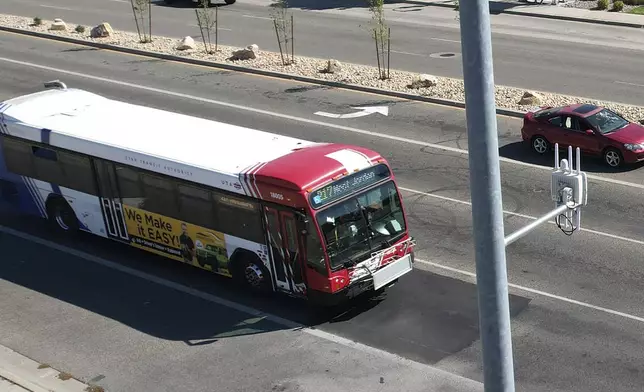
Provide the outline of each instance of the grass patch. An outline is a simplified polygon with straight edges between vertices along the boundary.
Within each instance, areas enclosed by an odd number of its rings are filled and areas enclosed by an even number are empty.
[[[94,385],[93,385],[86,387],[84,391],[89,392],[104,392],[104,390],[102,387]]]
[[[58,378],[64,381],[71,379],[73,376],[70,374],[65,372],[61,372],[60,374],[59,372]]]
[[[40,364],[38,367],[38,369],[43,369],[48,368],[51,366],[47,364]]]
[[[644,15],[644,6],[639,6],[635,8],[634,8],[628,12],[632,14]]]

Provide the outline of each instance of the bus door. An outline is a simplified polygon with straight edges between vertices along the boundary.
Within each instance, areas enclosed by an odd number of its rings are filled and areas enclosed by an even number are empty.
[[[276,284],[279,289],[300,294],[305,294],[305,286],[303,267],[303,261],[304,259],[302,238],[299,234],[296,215],[291,211],[283,208],[268,206],[264,206],[269,237],[269,242],[272,255],[272,260],[273,274],[276,280]]]
[[[97,181],[99,188],[99,195],[101,203],[101,208],[108,233],[108,237],[123,241],[129,241],[125,219],[117,183],[115,168],[112,163],[98,159],[93,159],[96,171]]]

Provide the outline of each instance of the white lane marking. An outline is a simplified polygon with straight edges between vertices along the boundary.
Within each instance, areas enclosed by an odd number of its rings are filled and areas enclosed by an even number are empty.
[[[192,296],[254,316],[264,318],[287,328],[299,331],[351,348],[427,372],[439,373],[445,377],[457,378],[466,382],[475,382],[475,381],[400,356],[386,351],[363,344],[311,327],[235,302],[204,292],[195,289],[118,263],[75,249],[26,233],[0,225],[0,231],[5,233],[97,264],[159,285],[179,291]]]
[[[153,92],[165,95],[183,98],[236,109],[294,121],[336,129],[358,134],[366,135],[383,139],[393,140],[405,143],[446,151],[468,155],[468,151],[458,148],[425,142],[408,138],[385,134],[332,123],[315,120],[239,105],[167,90],[95,76],[27,62],[0,57],[0,61],[61,73],[87,79],[95,80],[110,84],[120,85],[135,89]],[[615,184],[638,189],[644,189],[644,184],[640,184],[588,174],[586,178],[603,182]],[[503,157],[499,157],[499,161],[551,172],[552,168],[524,162]]]
[[[640,87],[644,87],[644,84],[640,84],[627,82],[620,81],[616,81],[613,83],[620,84],[633,86]]]
[[[129,1],[125,0],[110,0],[108,1],[123,3],[129,3]]]
[[[435,198],[465,205],[472,206],[471,202],[425,192],[403,187],[399,187],[400,190],[406,191],[412,193]],[[644,241],[599,231],[582,227],[581,231],[590,233],[601,236],[641,245],[644,245]],[[509,215],[537,221],[538,217],[528,215],[504,210],[503,213]],[[548,223],[555,225],[555,224],[551,219]]]
[[[45,5],[41,4],[40,7],[55,9],[62,10],[73,11],[76,9],[64,7],[59,6]]]
[[[588,303],[557,295],[511,283],[508,283],[508,286],[516,289],[554,299],[564,302],[595,310],[640,322],[644,322],[644,317],[641,317],[607,308],[598,306]],[[475,278],[476,274],[472,272],[446,266],[433,262],[417,258],[416,261],[434,267],[470,277]]]
[[[218,30],[228,31],[232,31],[232,29],[228,28],[219,27]],[[197,24],[189,24],[189,27],[194,27],[198,28],[201,27]],[[215,28],[213,27],[212,31],[214,32]]]
[[[428,57],[426,55],[422,54],[406,52],[402,51],[390,50],[392,53],[396,53],[400,54],[416,56],[424,57]]]
[[[459,43],[460,45],[461,41],[459,40],[454,40],[438,38],[433,38],[431,37],[428,39],[432,40],[446,42]]]
[[[250,15],[243,14],[242,17],[257,19],[270,20],[272,19],[270,17],[266,17]]]
[[[106,267],[170,288],[177,290],[190,295],[258,317],[262,317],[288,328],[299,330],[309,334],[366,352],[422,369],[426,369],[431,367],[376,348],[364,345],[330,333],[315,329],[281,317],[207,293],[138,270],[87,253],[79,250],[67,247],[33,235],[0,225],[0,231],[22,239],[36,243]],[[644,318],[626,313],[598,306],[523,286],[511,283],[507,283],[509,287],[584,307],[644,323]],[[416,261],[427,265],[470,277],[475,279],[476,273],[447,266],[421,259],[416,259]]]

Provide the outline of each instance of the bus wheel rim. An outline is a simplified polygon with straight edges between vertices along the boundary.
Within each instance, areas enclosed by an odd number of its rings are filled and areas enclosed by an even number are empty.
[[[248,264],[245,269],[245,276],[246,280],[251,286],[256,287],[260,286],[263,279],[263,274],[260,268],[253,264]]]
[[[69,230],[69,226],[65,223],[65,218],[62,211],[58,210],[55,214],[55,219],[58,225],[64,230]]]

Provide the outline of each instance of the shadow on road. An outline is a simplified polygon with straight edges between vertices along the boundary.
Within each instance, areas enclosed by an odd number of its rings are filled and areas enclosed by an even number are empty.
[[[499,155],[506,158],[547,167],[554,168],[554,150],[544,155],[538,155],[530,149],[530,146],[523,142],[513,142],[500,147],[499,151]],[[602,158],[586,155],[582,155],[581,160],[581,167],[583,171],[590,173],[625,173],[636,170],[644,166],[644,162],[631,165],[625,165],[620,168],[612,168],[604,164]],[[559,158],[561,159],[567,158],[567,150],[561,150]]]
[[[200,2],[194,2],[191,0],[174,0],[170,5],[163,0],[151,0],[153,6],[157,6],[169,8],[186,9],[195,9],[200,7]],[[231,6],[233,5],[228,5],[222,0],[213,0],[209,7],[213,8],[214,7]]]
[[[342,10],[358,8],[368,9],[369,5],[369,0],[287,0],[289,8],[296,8],[304,10],[328,10],[333,9]],[[399,5],[393,9],[397,12],[416,12],[427,7],[440,7],[455,8],[455,0],[437,0],[433,1],[411,0],[384,0],[384,5]],[[539,4],[533,1],[506,0],[508,1],[490,1],[490,14],[498,14],[502,13],[506,10],[520,6],[524,7],[529,6],[545,6],[550,4],[547,0],[543,4]]]
[[[363,298],[344,307],[323,311],[309,306],[303,301],[277,295],[258,297],[236,288],[229,279],[91,235],[82,234],[75,241],[49,233],[41,220],[1,213],[0,218],[4,225],[110,261],[112,268],[66,253],[61,252],[0,232],[0,245],[3,250],[3,260],[0,264],[0,281],[7,281],[116,321],[146,334],[162,339],[184,342],[188,345],[207,345],[229,337],[259,334],[289,328],[274,322],[225,307],[220,301],[230,301],[372,346],[425,363],[434,363],[469,346],[479,338],[476,286],[470,283],[431,273],[419,269],[404,277],[381,298]],[[511,295],[510,301],[513,317],[527,307],[530,299]],[[131,269],[139,276],[119,271],[119,267]],[[166,284],[152,282],[160,278],[171,283]],[[181,285],[181,291],[171,285]]]

